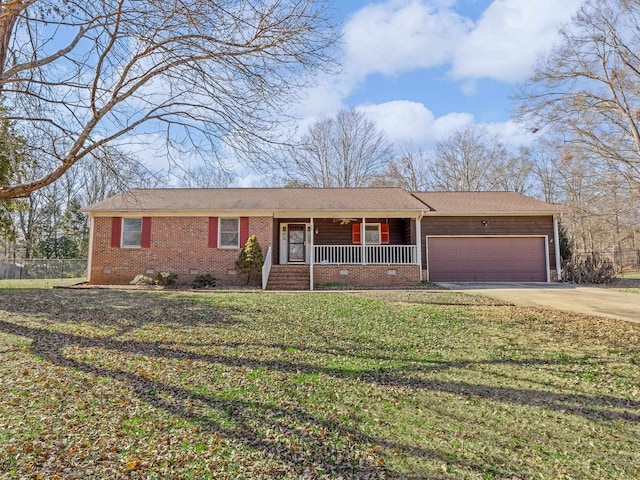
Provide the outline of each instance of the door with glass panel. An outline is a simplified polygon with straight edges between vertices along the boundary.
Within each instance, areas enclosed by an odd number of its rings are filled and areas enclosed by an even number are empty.
[[[295,262],[304,263],[305,261],[305,224],[288,224],[288,262],[297,263]]]

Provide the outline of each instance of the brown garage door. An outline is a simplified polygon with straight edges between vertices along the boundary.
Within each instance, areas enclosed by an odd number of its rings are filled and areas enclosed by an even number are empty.
[[[430,281],[523,281],[546,282],[547,278],[545,255],[545,238],[539,237],[428,237],[428,264]]]

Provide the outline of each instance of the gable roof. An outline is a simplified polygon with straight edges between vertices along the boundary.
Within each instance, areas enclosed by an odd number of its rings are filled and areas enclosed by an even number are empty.
[[[420,211],[425,209],[425,205],[418,199],[400,187],[389,188],[233,188],[211,189],[181,189],[175,188],[153,189],[135,189],[83,208],[82,212],[173,211],[266,211],[374,211],[407,210]]]
[[[540,201],[516,192],[413,192],[413,195],[431,209],[433,213],[452,214],[460,215],[465,214],[505,214],[509,213],[516,214],[547,214],[560,213],[562,209],[559,206]]]

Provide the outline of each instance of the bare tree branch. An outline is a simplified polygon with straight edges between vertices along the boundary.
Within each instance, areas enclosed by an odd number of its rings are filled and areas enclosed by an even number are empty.
[[[89,3],[76,0],[0,0],[0,100],[8,112],[2,116],[15,122],[16,131],[28,139],[44,167],[39,176],[0,185],[0,199],[26,195],[58,180],[71,166],[104,146],[125,141],[133,134],[167,135],[167,144],[209,159],[218,157],[222,150],[232,149],[238,157],[251,165],[267,144],[282,143],[290,105],[300,87],[307,85],[316,71],[332,67],[331,48],[337,37],[325,13],[326,0],[185,0],[169,3],[159,0],[103,0]]]
[[[530,81],[524,85],[518,98],[521,104],[517,115],[520,120],[535,127],[548,126],[548,131],[563,137],[565,142],[585,151],[604,162],[617,166],[623,176],[640,184],[640,56],[640,0],[589,0],[562,34],[562,42],[538,68]]]

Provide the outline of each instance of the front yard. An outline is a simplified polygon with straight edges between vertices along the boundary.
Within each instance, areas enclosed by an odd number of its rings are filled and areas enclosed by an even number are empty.
[[[440,291],[337,293],[206,293],[91,290],[0,289],[0,478],[232,478],[433,478],[437,479],[544,478],[632,479],[640,476],[640,325],[556,312],[491,304],[487,299]]]

